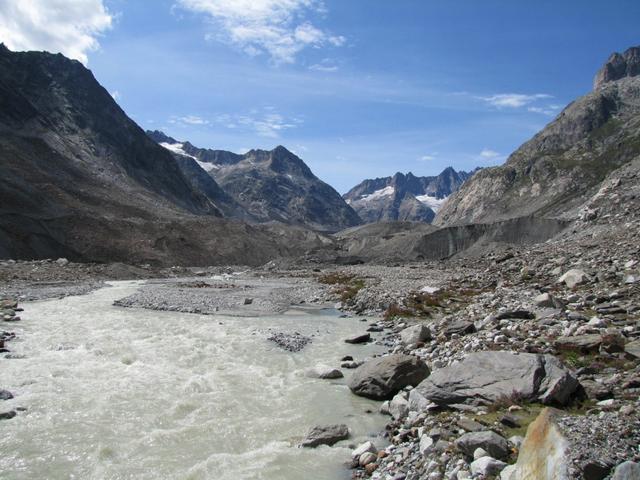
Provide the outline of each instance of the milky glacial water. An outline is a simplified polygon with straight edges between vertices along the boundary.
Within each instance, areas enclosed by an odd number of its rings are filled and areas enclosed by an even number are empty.
[[[365,409],[377,410],[379,404],[351,395],[343,380],[321,380],[304,377],[305,368],[321,363],[337,366],[342,355],[350,354],[359,359],[380,347],[344,344],[343,338],[363,331],[367,325],[356,319],[340,319],[335,314],[294,312],[275,317],[243,318],[196,315],[112,307],[112,301],[130,294],[139,286],[134,282],[114,282],[112,286],[84,296],[24,304],[23,321],[7,326],[21,337],[7,345],[13,352],[25,355],[25,359],[0,359],[0,387],[12,391],[16,398],[0,403],[0,412],[23,406],[28,409],[11,420],[0,420],[0,479],[234,479],[348,479],[344,464],[351,451],[346,447],[302,449],[295,445],[310,427],[317,424],[346,423],[352,431],[354,444],[381,430],[386,420],[378,414],[366,414]],[[295,355],[281,350],[259,333],[269,328],[315,334],[314,342]]]

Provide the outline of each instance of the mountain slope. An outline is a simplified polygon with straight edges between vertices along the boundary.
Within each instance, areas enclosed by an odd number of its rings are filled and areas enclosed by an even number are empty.
[[[255,220],[259,222],[279,221],[286,224],[302,226],[322,231],[336,231],[360,224],[360,219],[356,213],[333,188],[318,179],[301,159],[280,145],[271,151],[261,150],[252,150],[243,155],[220,150],[199,149],[188,142],[179,142],[161,132],[156,131],[146,133],[165,148],[180,156],[193,156],[201,167]]]
[[[382,221],[418,221],[430,223],[434,218],[436,213],[447,197],[457,190],[474,172],[457,172],[450,166],[437,176],[427,177],[416,177],[410,172],[405,175],[398,172],[392,177],[388,177],[365,180],[353,188],[342,197],[353,207],[365,223],[372,223]]]
[[[222,219],[215,192],[197,188],[192,179],[187,177],[174,157],[150,139],[118,106],[109,94],[79,62],[44,52],[12,52],[0,44],[0,202],[0,258],[41,258],[63,256],[76,260],[206,264],[211,263],[261,263],[280,253],[293,249],[294,245],[281,245],[278,237],[286,239],[289,233],[258,229]],[[293,231],[292,237],[308,238]]]
[[[496,221],[528,215],[568,218],[576,218],[584,202],[598,190],[600,184],[608,174],[640,155],[640,77],[635,76],[639,70],[634,67],[624,69],[625,76],[602,73],[614,69],[608,62],[596,77],[596,90],[570,104],[547,126],[510,156],[503,166],[485,169],[479,172],[445,203],[435,219],[436,225],[449,225]],[[636,49],[630,49],[628,57],[631,63]],[[610,57],[618,63],[618,55]]]

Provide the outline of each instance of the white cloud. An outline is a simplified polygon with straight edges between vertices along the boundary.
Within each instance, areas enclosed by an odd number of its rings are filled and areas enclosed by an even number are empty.
[[[0,40],[10,49],[19,51],[28,50],[44,50],[56,53],[60,53],[87,64],[88,60],[87,54],[99,48],[98,37],[113,26],[114,17],[105,7],[102,0],[10,0],[0,1]]]
[[[179,120],[183,123],[190,125],[205,125],[209,123],[210,122],[198,116],[192,115],[188,115],[186,116],[180,117]]]
[[[247,114],[238,115],[224,114],[218,115],[215,119],[216,122],[230,129],[240,129],[249,130],[263,137],[274,138],[278,138],[283,131],[289,129],[296,127],[303,123],[301,119],[296,118],[288,119],[275,111],[273,107],[264,107],[261,111],[253,110]]]
[[[426,162],[435,160],[437,158],[436,155],[437,154],[426,154],[428,155],[424,155],[417,160],[421,161]]]
[[[527,108],[528,112],[543,114],[543,115],[552,116],[556,115],[558,111],[561,107],[557,105],[547,105],[542,107],[538,106],[531,106]]]
[[[304,18],[307,13],[324,13],[326,10],[321,0],[177,0],[177,5],[192,12],[205,15],[215,29],[216,33],[208,34],[207,38],[221,41],[235,45],[251,56],[268,54],[275,63],[293,63],[297,54],[307,47],[320,47],[326,45],[341,47],[346,41],[345,37],[334,35],[318,28]]]
[[[337,71],[339,68],[331,59],[326,58],[316,64],[309,66],[309,70],[329,73]]]
[[[531,104],[539,100],[552,98],[552,96],[547,94],[531,94],[533,95],[508,93],[506,94],[497,94],[486,97],[477,97],[477,98],[486,102],[492,106],[499,108],[520,108]]]
[[[500,153],[490,149],[486,148],[485,148],[479,153],[480,158],[487,160],[493,160],[501,157]]]

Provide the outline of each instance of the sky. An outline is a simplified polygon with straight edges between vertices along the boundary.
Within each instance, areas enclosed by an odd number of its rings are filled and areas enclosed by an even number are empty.
[[[84,63],[130,117],[145,129],[159,129],[181,141],[187,140],[197,146],[243,152],[253,148],[270,149],[282,144],[306,161],[316,175],[343,193],[364,179],[393,175],[397,171],[434,176],[448,166],[463,170],[500,164],[518,147],[546,125],[572,100],[591,91],[594,74],[612,52],[640,44],[640,2],[636,0],[510,0],[12,0],[0,0],[0,40],[13,50],[42,50],[61,52]]]

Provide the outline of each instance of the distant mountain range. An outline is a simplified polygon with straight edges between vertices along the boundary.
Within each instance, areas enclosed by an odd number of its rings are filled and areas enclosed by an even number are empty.
[[[343,197],[365,223],[371,223],[383,221],[415,221],[431,223],[437,212],[451,194],[457,191],[475,172],[457,171],[450,167],[436,176],[420,177],[415,176],[410,172],[405,175],[399,172],[390,177],[371,179],[365,180],[346,193]]]
[[[225,201],[231,216],[259,222],[277,221],[287,224],[302,226],[321,231],[336,231],[360,224],[361,220],[355,212],[332,187],[318,179],[301,159],[281,145],[270,151],[262,150],[252,150],[242,155],[226,151],[197,148],[188,142],[180,142],[158,131],[147,132],[148,136],[173,153],[178,160],[189,158],[195,160],[201,168],[199,172],[189,170],[184,173],[199,183],[204,172],[214,180],[229,197]],[[238,210],[238,206],[243,210],[243,214]]]

